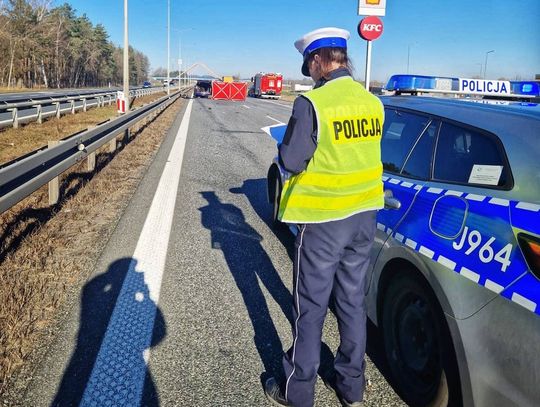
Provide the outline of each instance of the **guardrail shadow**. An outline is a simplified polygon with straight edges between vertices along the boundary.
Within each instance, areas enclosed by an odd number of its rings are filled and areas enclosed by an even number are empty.
[[[112,263],[106,272],[95,277],[84,286],[82,294],[77,343],[51,406],[51,407],[87,405],[146,406],[159,406],[159,397],[150,372],[147,366],[148,350],[162,341],[166,334],[166,326],[162,313],[152,299],[145,283],[143,270],[136,270],[137,261],[132,258],[122,258]]]

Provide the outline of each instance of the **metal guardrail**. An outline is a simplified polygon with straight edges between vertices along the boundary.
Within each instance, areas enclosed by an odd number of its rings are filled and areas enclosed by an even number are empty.
[[[116,119],[107,122],[95,128],[70,136],[54,146],[37,150],[0,167],[0,214],[34,192],[38,189],[93,153],[98,149],[125,132],[132,126],[149,115],[159,110],[163,110],[180,97],[190,91],[191,87],[186,87],[173,94],[161,98],[156,101],[130,112]]]
[[[59,119],[62,114],[67,112],[74,114],[78,111],[87,111],[88,108],[93,106],[102,107],[107,103],[109,105],[116,101],[117,91],[109,91],[86,94],[68,96],[56,98],[51,97],[35,99],[30,99],[23,102],[9,103],[4,102],[0,104],[0,114],[8,112],[11,112],[11,117],[0,121],[0,128],[7,127],[18,128],[20,124],[36,121],[41,124],[45,118],[56,116]],[[130,97],[139,97],[156,93],[163,92],[165,89],[158,87],[152,88],[143,88],[130,90]],[[45,111],[43,107],[54,106],[54,110]],[[19,115],[24,111],[34,111],[24,116]]]

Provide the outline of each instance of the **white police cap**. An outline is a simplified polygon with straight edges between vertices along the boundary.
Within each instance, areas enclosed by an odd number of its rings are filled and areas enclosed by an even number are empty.
[[[347,41],[350,37],[350,33],[346,30],[333,27],[325,27],[310,32],[306,34],[301,38],[297,40],[294,44],[298,51],[303,55],[304,61],[302,67],[302,72],[305,76],[309,76],[309,70],[307,66],[308,57],[315,50],[326,47],[330,47],[347,48]]]

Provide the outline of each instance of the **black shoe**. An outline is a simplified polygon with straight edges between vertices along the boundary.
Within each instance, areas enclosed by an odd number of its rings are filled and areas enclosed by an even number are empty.
[[[264,388],[266,396],[271,403],[276,406],[293,406],[288,403],[283,394],[279,385],[276,381],[274,377],[270,377],[270,378],[266,380]]]
[[[338,391],[336,385],[336,379],[335,374],[326,377],[322,377],[323,383],[325,384],[326,388],[333,392],[336,396],[340,402],[343,407],[364,407],[364,403],[362,401],[350,402],[343,398]]]

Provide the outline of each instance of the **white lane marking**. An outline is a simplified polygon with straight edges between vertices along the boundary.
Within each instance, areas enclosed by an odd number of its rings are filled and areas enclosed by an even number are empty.
[[[437,261],[437,262],[450,269],[454,271],[456,266],[456,263],[449,259],[441,255],[439,255]]]
[[[160,292],[162,276],[164,271],[184,152],[193,100],[190,99],[181,124],[170,152],[125,277],[98,354],[85,390],[80,406],[108,405],[127,406],[140,405],[146,372]],[[118,387],[129,389],[127,395],[119,401],[118,397]],[[116,372],[124,372],[119,378]]]
[[[250,107],[244,104],[243,106],[242,104],[243,107],[247,109],[252,109]]]
[[[426,256],[431,259],[433,258],[435,253],[431,250],[423,246],[420,246],[419,251],[419,252],[425,256]]]
[[[272,120],[280,124],[286,124],[284,123],[283,122],[268,115],[265,116]]]
[[[532,211],[536,211],[534,212],[540,211],[540,205],[524,202],[519,202],[516,206],[516,208],[519,208],[525,210]]]
[[[488,202],[492,204],[498,205],[501,206],[505,206],[505,207],[509,206],[509,201],[505,199],[495,198],[491,198]]]
[[[504,289],[504,287],[486,278],[485,287],[494,292],[498,294],[502,292]]]
[[[465,267],[461,267],[461,269],[459,273],[465,277],[476,283],[478,283],[480,279],[480,275],[477,273]]]
[[[290,109],[292,108],[292,104],[290,105],[288,105],[271,101],[262,99],[259,99],[265,103],[269,103],[273,104]]]
[[[512,301],[516,303],[533,312],[537,311],[536,310],[537,304],[534,302],[516,293],[512,293]]]

